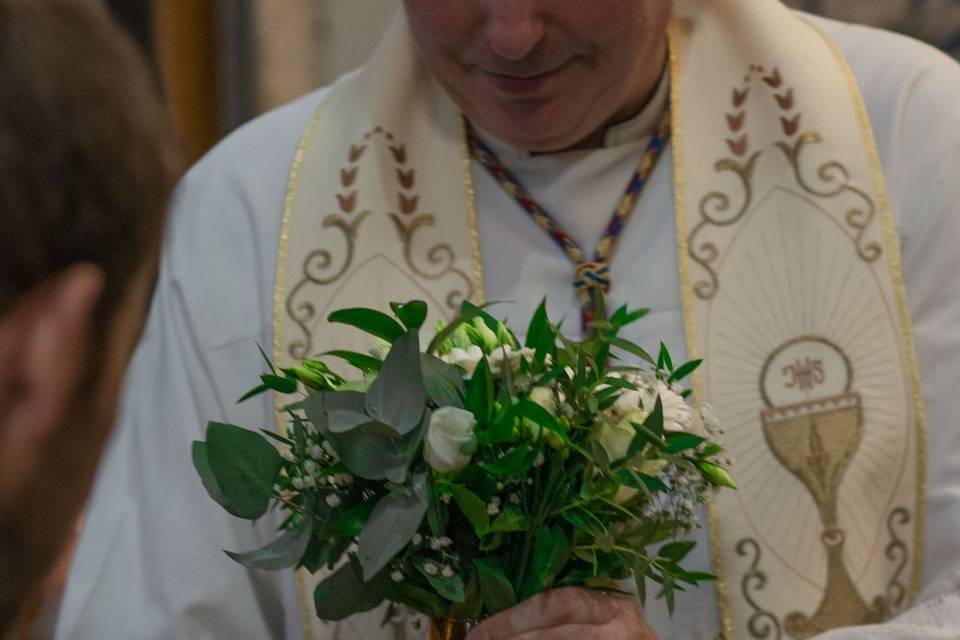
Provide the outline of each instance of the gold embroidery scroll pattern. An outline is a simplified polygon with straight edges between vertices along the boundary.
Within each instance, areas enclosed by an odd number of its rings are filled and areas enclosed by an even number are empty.
[[[358,192],[354,187],[359,170],[359,163],[367,148],[366,144],[350,145],[347,164],[340,170],[340,183],[343,191],[335,195],[339,212],[327,215],[322,222],[322,229],[337,229],[342,235],[345,242],[345,254],[338,267],[331,251],[325,248],[316,249],[308,254],[301,267],[302,272],[300,280],[292,287],[285,304],[286,312],[302,332],[302,337],[292,340],[287,347],[289,357],[299,359],[309,356],[313,346],[313,337],[310,326],[316,317],[316,305],[309,299],[301,299],[301,293],[309,286],[326,286],[334,283],[344,276],[352,264],[355,256],[355,246],[360,227],[370,211],[357,211]]]
[[[888,584],[886,592],[888,604],[892,611],[899,611],[905,604],[906,588],[901,581],[901,575],[906,567],[909,557],[909,552],[906,544],[898,535],[894,527],[907,525],[911,519],[909,511],[905,508],[899,507],[890,512],[887,519],[887,527],[891,540],[885,550],[886,558],[895,564],[894,572]]]
[[[473,294],[473,282],[468,275],[456,266],[457,256],[449,243],[441,242],[430,247],[425,254],[427,267],[418,265],[413,247],[415,237],[422,228],[435,226],[436,222],[435,215],[428,213],[418,213],[420,197],[416,190],[416,170],[407,166],[407,152],[405,144],[391,144],[389,148],[395,164],[395,173],[398,184],[397,199],[399,213],[391,212],[387,214],[396,228],[399,238],[403,245],[405,263],[418,277],[428,280],[438,280],[452,274],[464,281],[466,288],[454,288],[447,293],[445,303],[452,312],[458,310],[463,301],[471,298]],[[385,133],[389,141],[393,142],[393,134]]]
[[[725,114],[725,125],[730,136],[725,140],[731,156],[719,159],[714,165],[714,170],[718,173],[730,172],[736,176],[742,190],[740,205],[734,208],[730,194],[718,190],[709,192],[700,199],[698,208],[701,219],[692,229],[689,236],[688,253],[691,259],[706,271],[706,278],[695,283],[693,287],[694,295],[703,300],[713,299],[718,289],[719,283],[714,264],[719,257],[719,251],[715,243],[708,241],[699,241],[699,235],[710,226],[724,227],[736,224],[748,210],[753,200],[752,176],[756,163],[762,152],[758,150],[751,153],[749,134],[747,130],[747,112],[746,103],[752,88],[753,78],[760,67],[752,64],[742,84],[732,90],[730,112]]]
[[[878,242],[865,242],[865,235],[877,214],[877,207],[872,198],[863,190],[853,185],[849,171],[843,164],[836,160],[825,161],[817,168],[815,173],[819,186],[809,180],[802,167],[801,154],[808,145],[821,143],[823,139],[819,132],[807,131],[799,135],[801,114],[793,111],[794,104],[793,87],[779,94],[773,93],[778,109],[783,113],[780,117],[784,138],[774,145],[783,152],[793,172],[798,185],[808,194],[822,198],[833,198],[852,193],[860,202],[860,206],[850,206],[845,213],[845,222],[855,233],[855,244],[858,256],[867,263],[873,263],[882,256],[882,248]],[[784,83],[778,69],[774,69],[773,74],[763,79],[775,93]]]
[[[758,568],[761,560],[761,547],[756,541],[750,538],[744,538],[736,543],[736,551],[739,556],[750,558],[750,567],[742,576],[740,585],[742,595],[753,611],[747,622],[747,627],[751,637],[760,640],[781,640],[783,633],[779,620],[774,614],[763,609],[757,602],[754,597],[755,592],[760,591],[766,588],[768,581],[767,575]]]

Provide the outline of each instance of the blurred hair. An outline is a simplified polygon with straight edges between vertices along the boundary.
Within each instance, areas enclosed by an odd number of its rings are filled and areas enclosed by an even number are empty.
[[[78,262],[97,264],[105,273],[106,287],[99,311],[101,319],[122,299],[125,286],[151,253],[161,231],[169,194],[180,168],[178,147],[159,99],[156,83],[135,43],[115,24],[99,3],[91,0],[0,0],[0,316],[32,288]]]

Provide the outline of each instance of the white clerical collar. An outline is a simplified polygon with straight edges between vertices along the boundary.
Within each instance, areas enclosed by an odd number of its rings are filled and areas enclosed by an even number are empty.
[[[665,69],[652,96],[638,113],[631,118],[609,126],[604,133],[602,147],[607,148],[646,140],[654,134],[668,104],[669,96],[670,75]],[[531,153],[507,143],[474,124],[477,134],[501,159],[530,157]]]

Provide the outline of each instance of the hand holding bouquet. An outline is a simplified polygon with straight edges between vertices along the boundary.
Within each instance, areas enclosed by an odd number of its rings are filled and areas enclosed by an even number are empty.
[[[676,590],[713,577],[684,570],[681,562],[695,545],[681,538],[696,526],[694,509],[714,488],[735,486],[723,467],[722,449],[714,440],[720,428],[708,409],[689,406],[681,382],[699,366],[698,360],[675,367],[663,345],[656,360],[618,333],[644,315],[621,307],[606,321],[593,322],[593,335],[579,341],[568,339],[549,321],[543,304],[533,317],[522,346],[508,327],[469,302],[449,325],[440,325],[425,350],[420,347],[427,306],[421,301],[392,305],[394,316],[370,309],[345,309],[328,318],[370,333],[380,344],[367,354],[334,350],[323,357],[343,359],[358,373],[347,381],[319,360],[304,360],[301,366],[267,373],[248,397],[269,390],[296,396],[284,409],[290,425],[285,436],[210,422],[206,442],[194,442],[193,461],[209,494],[231,514],[253,521],[277,504],[287,513],[278,539],[263,549],[228,555],[248,567],[275,571],[300,565],[310,571],[333,571],[314,591],[318,616],[336,621],[388,601],[436,618],[474,620],[490,616],[538,593],[561,585],[616,591],[632,576],[641,600],[649,577],[672,610]],[[642,366],[625,365],[624,354]]]

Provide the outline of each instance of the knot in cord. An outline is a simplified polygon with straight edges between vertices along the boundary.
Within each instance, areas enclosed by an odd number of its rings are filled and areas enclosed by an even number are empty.
[[[597,289],[601,290],[605,294],[609,292],[611,284],[610,274],[608,265],[604,262],[584,262],[576,265],[574,284],[577,293],[583,303],[590,300],[592,290]]]

